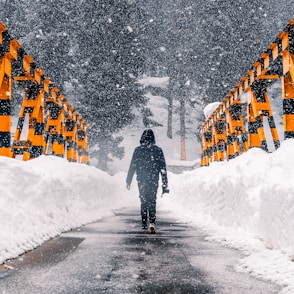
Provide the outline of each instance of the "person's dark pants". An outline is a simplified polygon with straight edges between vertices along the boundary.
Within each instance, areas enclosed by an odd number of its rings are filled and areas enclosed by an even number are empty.
[[[151,183],[145,182],[139,182],[138,184],[140,196],[141,206],[141,210],[142,224],[146,226],[148,218],[149,217],[150,224],[151,223],[155,223],[156,217],[156,198],[157,194],[158,184]]]

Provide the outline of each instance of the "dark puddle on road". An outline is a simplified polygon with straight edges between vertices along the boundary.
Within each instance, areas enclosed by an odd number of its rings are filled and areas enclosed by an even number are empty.
[[[84,238],[66,237],[57,237],[46,242],[40,246],[30,251],[29,251],[15,259],[7,260],[4,265],[0,266],[0,279],[12,274],[23,267],[28,266],[41,266],[45,264],[51,265],[52,264],[57,263],[63,260],[68,256],[74,251],[75,251],[80,244],[84,241]]]

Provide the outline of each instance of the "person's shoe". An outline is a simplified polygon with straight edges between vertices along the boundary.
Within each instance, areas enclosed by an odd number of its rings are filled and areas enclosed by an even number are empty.
[[[150,231],[151,234],[155,234],[156,232],[155,228],[155,224],[154,223],[150,223],[149,227]]]
[[[148,228],[147,224],[142,224],[142,230],[147,230]]]

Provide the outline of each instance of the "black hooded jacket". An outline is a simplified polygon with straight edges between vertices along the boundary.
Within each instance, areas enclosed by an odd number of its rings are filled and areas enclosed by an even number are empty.
[[[144,131],[140,140],[140,146],[136,147],[133,154],[128,173],[126,183],[131,184],[134,173],[136,172],[137,176],[137,181],[142,184],[143,182],[158,185],[159,178],[159,174],[161,174],[163,185],[167,185],[167,180],[166,165],[164,156],[163,152],[161,148],[155,145],[155,140],[154,136],[153,131],[149,129]]]

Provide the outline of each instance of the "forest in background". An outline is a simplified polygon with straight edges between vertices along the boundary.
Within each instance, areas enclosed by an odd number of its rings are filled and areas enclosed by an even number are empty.
[[[143,110],[146,104],[143,87],[137,82],[142,76],[169,77],[169,85],[166,90],[154,89],[156,93],[168,98],[171,107],[174,100],[179,101],[180,108],[179,112],[184,118],[186,105],[197,108],[202,108],[210,102],[221,101],[240,78],[287,24],[293,16],[290,8],[294,1],[270,1],[258,0],[254,1],[210,0],[137,0],[66,0],[62,1],[44,0],[0,0],[0,20],[8,27],[10,34],[14,36],[34,59],[37,64],[75,106],[89,124],[89,146],[98,145],[98,153],[92,155],[101,157],[100,168],[105,169],[107,154],[110,150],[109,146],[117,146],[110,151],[116,156],[123,157],[123,150],[118,147],[122,138],[115,138],[115,133],[131,123],[134,117],[134,109]],[[199,124],[195,123],[195,135],[197,135],[199,125],[203,117],[199,117]],[[172,127],[166,135],[172,137]]]

